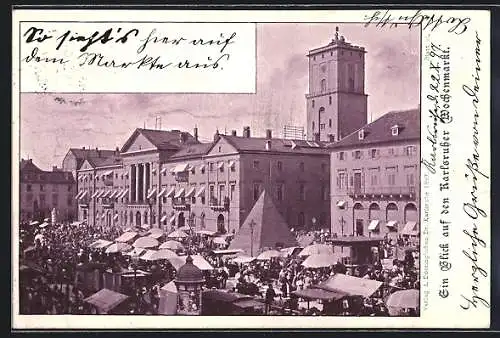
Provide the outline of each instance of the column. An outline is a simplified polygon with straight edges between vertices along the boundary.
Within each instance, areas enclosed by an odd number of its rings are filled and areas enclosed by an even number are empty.
[[[130,166],[129,175],[129,183],[130,181],[129,188],[129,201],[132,202],[134,201],[135,195],[135,170],[134,165],[132,165]]]
[[[147,195],[147,188],[148,190],[147,181],[147,168],[148,164],[146,163],[145,162],[142,166],[143,170],[142,171],[142,175],[143,179],[142,184],[142,200],[145,201],[146,201]]]
[[[136,167],[135,171],[135,194],[134,201],[137,202],[139,201],[139,177],[140,165],[138,164],[134,166]]]

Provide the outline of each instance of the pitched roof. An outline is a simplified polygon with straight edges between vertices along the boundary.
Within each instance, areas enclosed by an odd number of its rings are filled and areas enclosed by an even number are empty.
[[[202,143],[198,144],[192,144],[185,147],[181,149],[170,157],[169,159],[178,159],[183,158],[198,157],[207,154],[212,145],[212,143]]]
[[[50,171],[46,171],[42,170],[33,164],[31,160],[21,160],[20,169],[20,181],[23,183],[32,183],[55,184],[72,184],[75,182],[72,173],[70,172],[59,170]]]
[[[339,141],[328,145],[329,148],[353,148],[366,145],[400,141],[416,140],[420,139],[420,109],[411,109],[413,110],[397,111],[387,113],[376,120],[348,135]],[[399,132],[397,136],[393,136],[391,128],[396,125],[399,127]],[[359,133],[362,128],[364,131],[364,138],[359,140]]]
[[[90,158],[86,160],[95,168],[108,166],[117,165],[121,165],[123,162],[122,158],[118,156],[112,156],[108,157],[104,157]]]
[[[246,254],[255,256],[264,248],[274,248],[278,242],[285,247],[298,246],[297,240],[291,232],[287,223],[276,207],[270,195],[264,190],[248,215],[246,219],[229,246],[229,250],[240,249],[244,250]]]
[[[20,168],[20,172],[26,172],[24,173],[31,172],[42,172],[42,170],[33,163],[31,159],[26,160],[22,159],[21,158]]]
[[[272,152],[284,153],[313,154],[320,154],[329,153],[325,146],[326,142],[318,142],[302,140],[298,140],[274,138],[268,139],[267,138],[247,137],[227,135],[220,135],[220,137],[225,139],[240,152],[267,152],[274,153]],[[266,150],[266,143],[269,139],[271,141],[271,150]]]
[[[176,150],[188,145],[196,144],[200,143],[192,135],[187,132],[183,132],[179,130],[157,130],[149,129],[137,128],[131,136],[125,143],[120,151],[124,151],[135,139],[139,133],[141,134],[159,150]],[[182,136],[183,134],[186,140],[182,140]]]
[[[76,158],[79,159],[84,160],[89,158],[106,157],[117,155],[117,154],[116,150],[100,149],[90,149],[70,148],[70,150],[69,151],[73,153]]]

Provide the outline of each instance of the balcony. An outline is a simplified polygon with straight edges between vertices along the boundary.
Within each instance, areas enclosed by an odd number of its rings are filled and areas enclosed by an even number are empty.
[[[214,197],[211,197],[209,201],[209,205],[212,210],[217,211],[228,211],[229,209],[229,198],[227,197],[225,197],[219,201],[220,200]]]
[[[114,199],[112,198],[103,198],[101,201],[102,206],[106,209],[110,209],[114,208]]]
[[[185,172],[181,172],[175,173],[174,177],[177,182],[188,182],[189,176],[189,172],[187,171],[183,171]]]
[[[175,198],[173,199],[172,200],[172,205],[174,210],[185,211],[190,210],[190,204],[187,203],[185,198]]]
[[[416,195],[416,186],[377,186],[375,187],[368,187],[352,188],[348,189],[348,195],[354,199],[373,198],[404,198],[415,199]]]
[[[90,198],[88,197],[83,198],[78,200],[78,205],[82,208],[89,208]]]

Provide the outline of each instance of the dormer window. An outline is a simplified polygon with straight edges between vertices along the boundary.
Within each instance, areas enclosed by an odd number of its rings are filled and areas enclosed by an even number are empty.
[[[395,125],[391,127],[391,132],[392,136],[398,136],[399,132],[399,128],[401,128],[397,125]]]
[[[364,129],[362,129],[358,131],[358,136],[359,140],[363,140],[365,137],[365,133]]]

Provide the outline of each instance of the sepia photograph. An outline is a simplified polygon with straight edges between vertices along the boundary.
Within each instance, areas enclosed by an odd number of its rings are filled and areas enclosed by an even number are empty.
[[[294,23],[255,23],[255,91],[251,93],[20,92],[19,225],[18,305],[20,315],[254,316],[345,316],[420,317],[420,256],[421,26],[384,29],[359,23]],[[163,82],[173,81],[165,74]]]

